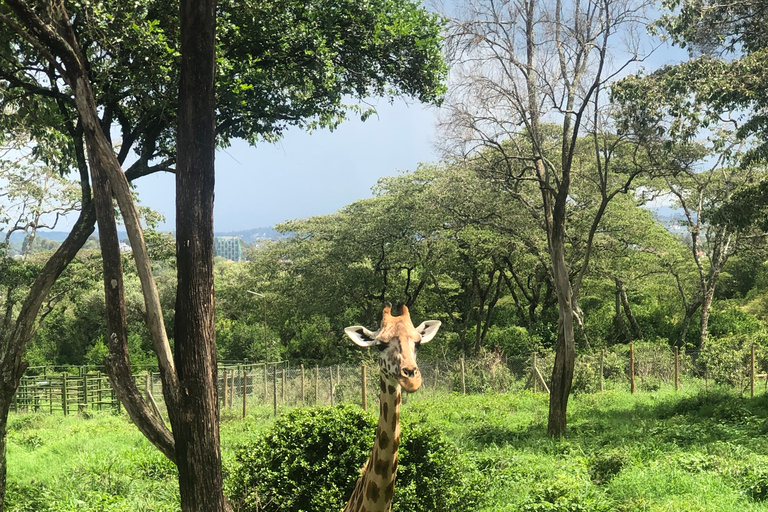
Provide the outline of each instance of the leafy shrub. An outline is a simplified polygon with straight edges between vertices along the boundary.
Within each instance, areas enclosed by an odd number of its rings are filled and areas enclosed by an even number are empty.
[[[576,356],[572,386],[572,393],[591,393],[599,391],[600,379],[600,351],[580,353]],[[627,347],[626,356],[622,351],[622,347],[618,346],[613,349],[605,352],[603,360],[603,377],[606,382],[611,380],[628,382],[629,353]],[[555,354],[553,350],[546,350],[539,353],[537,365],[541,373],[548,381],[554,366]]]
[[[575,477],[570,475],[562,475],[556,480],[548,480],[535,484],[530,496],[526,498],[519,509],[522,512],[607,512],[614,509],[602,495],[594,492],[594,488]]]
[[[746,335],[739,334],[719,337],[710,337],[701,351],[697,362],[707,369],[709,377],[719,384],[726,384],[741,389],[745,389],[749,383],[751,352],[751,344],[756,344],[756,365],[757,369],[768,367],[768,350],[760,344],[761,336],[754,334]]]
[[[503,327],[491,326],[486,337],[486,345],[490,347],[498,347],[504,354],[507,360],[509,367],[517,369],[522,369],[529,360],[531,356],[531,352],[541,344],[541,338],[535,335],[531,335],[527,329],[523,327],[515,325]]]
[[[722,309],[713,309],[708,324],[709,335],[713,337],[720,337],[730,335],[734,333],[747,334],[752,334],[759,333],[763,330],[763,326],[758,318],[744,311],[734,304],[726,302]]]
[[[744,468],[739,476],[739,480],[742,488],[752,500],[760,502],[765,501],[768,497],[768,470],[762,467],[757,466],[749,466]]]
[[[475,359],[465,361],[465,384],[467,393],[504,392],[509,390],[513,380],[512,374],[508,367],[503,363],[501,352],[488,352],[484,351]],[[456,364],[454,370],[453,389],[459,392],[462,388],[460,364]]]
[[[627,456],[625,452],[615,449],[605,451],[600,451],[592,455],[588,462],[588,467],[591,479],[596,484],[603,484],[608,482],[621,471],[627,462]]]
[[[50,493],[47,487],[41,484],[34,484],[26,485],[13,481],[9,481],[7,485],[6,506],[9,511],[18,512],[44,512],[49,510],[50,497]]]
[[[329,408],[299,409],[277,419],[272,428],[256,437],[253,442],[239,449],[228,485],[228,491],[237,512],[270,511],[314,511],[341,510],[351,494],[362,467],[370,454],[376,425],[372,416],[353,406],[343,405]],[[393,510],[398,511],[473,510],[480,493],[458,461],[456,450],[436,429],[406,424],[402,425],[398,472]]]

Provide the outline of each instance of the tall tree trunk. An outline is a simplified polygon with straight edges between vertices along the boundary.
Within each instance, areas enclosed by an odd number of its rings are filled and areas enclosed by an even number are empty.
[[[177,292],[175,326],[175,358],[181,392],[178,398],[168,409],[175,439],[182,511],[187,512],[217,512],[231,509],[224,495],[220,453],[217,372],[213,291],[213,222],[215,127],[214,69],[215,61],[215,0],[182,0],[180,13],[182,62],[179,95],[179,116],[177,142],[176,208],[177,246]]]
[[[553,252],[553,266],[559,313],[558,322],[558,334],[550,392],[550,402],[547,432],[550,437],[563,437],[566,433],[566,415],[568,401],[572,384],[575,361],[575,345],[571,286],[567,266],[565,262],[564,245],[561,238],[555,232]]]

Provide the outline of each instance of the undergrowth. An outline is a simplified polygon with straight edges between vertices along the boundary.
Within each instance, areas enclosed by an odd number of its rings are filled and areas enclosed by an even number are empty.
[[[711,392],[662,390],[632,394],[621,391],[574,395],[569,402],[568,433],[564,440],[546,437],[547,395],[533,393],[429,396],[411,395],[402,410],[403,421],[422,429],[439,431],[456,455],[453,460],[482,492],[475,508],[480,511],[535,512],[670,511],[747,512],[768,510],[768,397],[760,396],[752,399],[717,390]],[[90,418],[37,415],[12,415],[9,422],[7,511],[47,512],[179,511],[175,468],[122,416],[95,414]],[[221,431],[225,479],[230,488],[237,465],[238,450],[266,434],[274,423],[267,407],[243,421],[225,411]],[[402,482],[401,492],[419,494]]]

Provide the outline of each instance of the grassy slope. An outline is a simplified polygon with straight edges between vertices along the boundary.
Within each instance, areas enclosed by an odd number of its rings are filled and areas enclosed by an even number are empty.
[[[768,511],[768,439],[764,419],[768,417],[768,396],[750,400],[719,393],[704,395],[660,391],[632,396],[622,392],[575,396],[571,401],[568,440],[552,441],[544,435],[547,410],[546,396],[527,393],[511,395],[487,395],[410,398],[403,411],[403,420],[425,422],[438,426],[459,447],[467,460],[467,471],[480,471],[487,494],[486,511],[734,511]],[[177,511],[177,496],[174,469],[124,418],[97,414],[93,419],[40,415],[13,416],[9,430],[9,510],[52,511]],[[269,424],[267,407],[245,421],[224,421],[222,428],[222,447],[225,466],[232,459],[235,447]]]

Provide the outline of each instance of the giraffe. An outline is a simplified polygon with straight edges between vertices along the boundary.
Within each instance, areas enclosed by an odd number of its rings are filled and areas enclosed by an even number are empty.
[[[389,512],[392,504],[398,460],[398,450],[400,439],[399,415],[401,399],[401,389],[411,392],[417,391],[423,382],[415,358],[420,345],[432,340],[442,323],[434,320],[426,321],[414,328],[406,305],[401,305],[400,316],[391,316],[392,305],[387,303],[383,309],[382,320],[379,330],[373,332],[361,326],[353,326],[345,329],[346,334],[357,344],[364,347],[378,346],[379,350],[380,384],[380,411],[374,446],[368,461],[343,512]]]

